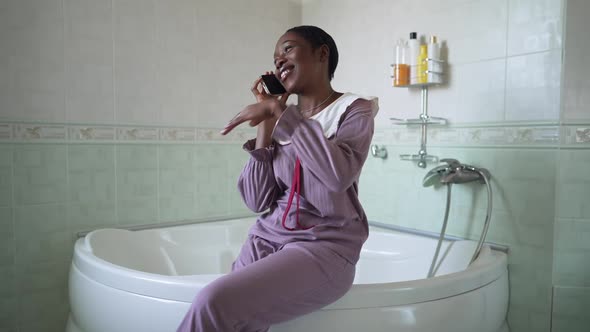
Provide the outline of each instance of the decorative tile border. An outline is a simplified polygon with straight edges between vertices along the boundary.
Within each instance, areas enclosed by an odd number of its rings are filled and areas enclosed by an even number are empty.
[[[116,141],[137,141],[158,142],[159,138],[158,128],[154,128],[128,127],[119,127],[116,131]]]
[[[194,143],[202,142],[221,143],[242,143],[246,140],[255,136],[256,130],[247,126],[235,129],[226,136],[219,134],[220,129],[207,128],[173,127],[88,125],[41,124],[37,123],[0,123],[0,142],[31,143],[105,143],[109,142],[116,143]]]
[[[196,137],[196,129],[192,128],[160,128],[159,133],[160,140],[165,141],[176,141],[191,142],[195,141]]]
[[[244,126],[236,129],[226,136],[220,136],[218,128],[175,127],[98,125],[21,123],[0,123],[0,142],[31,143],[108,143],[197,143],[201,142],[216,143],[242,143],[246,140],[255,136],[255,128]],[[549,125],[525,124],[519,125],[503,124],[487,125],[446,126],[432,126],[428,128],[427,146],[514,147],[553,147],[590,148],[590,124]],[[419,145],[421,134],[420,126],[395,126],[391,128],[377,128],[372,141],[379,144],[407,146],[408,145]]]
[[[68,137],[70,140],[81,141],[113,141],[115,138],[115,128],[111,127],[87,126],[73,126],[69,128]]]
[[[590,126],[569,125],[562,127],[563,144],[570,146],[583,146],[590,147]]]
[[[0,141],[9,140],[12,138],[12,129],[10,125],[8,124],[0,124]]]
[[[508,126],[504,127],[498,126],[450,127],[429,127],[427,130],[427,146],[511,146],[518,147],[523,146],[546,147],[558,147],[560,142],[559,130],[559,126],[520,126],[516,127]],[[421,129],[418,127],[411,127],[405,128],[401,127],[390,129],[377,129],[373,141],[380,144],[399,145],[419,145],[421,137]]]
[[[12,125],[13,139],[20,141],[34,141],[38,140],[49,141],[60,141],[65,140],[67,136],[66,131],[66,125],[47,125],[27,124],[20,123]]]

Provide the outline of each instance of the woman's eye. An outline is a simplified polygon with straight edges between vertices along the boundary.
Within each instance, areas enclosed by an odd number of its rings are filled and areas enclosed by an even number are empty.
[[[292,46],[288,45],[290,46],[286,46],[284,49],[284,52],[287,53],[292,49]]]

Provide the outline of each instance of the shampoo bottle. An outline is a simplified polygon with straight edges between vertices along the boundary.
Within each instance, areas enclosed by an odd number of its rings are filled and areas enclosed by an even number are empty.
[[[427,81],[430,83],[442,83],[442,64],[439,62],[441,57],[440,46],[435,35],[430,37],[430,42],[428,46],[428,70]]]
[[[420,50],[418,58],[418,83],[427,83],[427,78],[428,62],[427,60],[428,56],[427,45],[423,44],[421,45],[420,46]]]
[[[410,38],[408,44],[409,54],[410,76],[410,84],[418,84],[418,61],[420,46],[420,44],[417,38],[417,32],[410,32]]]

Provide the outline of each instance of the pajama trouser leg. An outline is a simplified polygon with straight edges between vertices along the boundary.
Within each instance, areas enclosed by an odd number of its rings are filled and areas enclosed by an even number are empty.
[[[332,251],[312,242],[298,242],[288,244],[276,252],[245,266],[236,266],[234,271],[217,279],[200,291],[177,331],[204,332],[258,332],[267,331],[270,325],[286,321],[319,309],[335,301],[345,294],[351,286],[354,278],[354,266]]]

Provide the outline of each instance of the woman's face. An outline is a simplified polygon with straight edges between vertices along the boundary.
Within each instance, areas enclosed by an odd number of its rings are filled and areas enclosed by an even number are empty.
[[[286,32],[278,41],[275,50],[274,56],[275,74],[288,92],[297,94],[303,92],[315,83],[319,82],[323,79],[322,75],[327,76],[327,46],[323,46],[313,51],[311,44],[297,34],[292,32]]]

